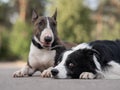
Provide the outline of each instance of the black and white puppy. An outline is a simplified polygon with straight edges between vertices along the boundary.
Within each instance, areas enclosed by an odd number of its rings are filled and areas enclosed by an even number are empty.
[[[88,43],[83,43],[75,47],[74,47],[70,50],[65,51],[61,57],[59,59],[61,62],[55,67],[51,70],[51,72],[54,78],[72,78],[89,79],[101,78],[108,79],[120,79],[120,42],[119,40],[113,41],[105,40],[101,41],[97,40],[99,41],[95,41]]]
[[[29,55],[28,61],[26,65],[21,69],[17,71],[13,74],[13,77],[18,77],[29,76],[33,75],[36,71],[40,71],[41,72],[41,76],[44,77],[49,77],[51,74],[51,69],[55,64],[56,66],[57,58],[58,56],[59,58],[60,53],[64,51],[65,49],[64,45],[63,45],[58,37],[57,30],[57,23],[56,19],[57,15],[57,11],[55,11],[54,15],[52,17],[48,17],[40,16],[37,14],[36,10],[33,10],[32,16],[32,20],[34,28],[33,33],[33,37],[31,43]]]

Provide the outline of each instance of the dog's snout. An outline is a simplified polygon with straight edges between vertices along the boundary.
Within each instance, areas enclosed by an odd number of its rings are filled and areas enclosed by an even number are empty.
[[[51,36],[47,36],[44,38],[45,42],[51,42],[52,41],[52,37]]]
[[[60,72],[56,69],[52,69],[51,72],[53,76],[55,76]]]

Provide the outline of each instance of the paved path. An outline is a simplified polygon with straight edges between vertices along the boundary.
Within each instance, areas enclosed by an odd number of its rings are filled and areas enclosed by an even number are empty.
[[[32,77],[17,78],[13,78],[12,76],[13,72],[17,70],[19,68],[12,67],[14,68],[10,67],[11,68],[0,67],[0,90],[120,90],[120,80],[87,80],[71,79],[59,79],[43,78],[39,77],[38,73]]]

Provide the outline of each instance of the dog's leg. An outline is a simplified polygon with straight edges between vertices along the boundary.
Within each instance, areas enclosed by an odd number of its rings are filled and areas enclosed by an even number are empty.
[[[94,74],[90,72],[84,72],[80,74],[79,78],[82,79],[94,79],[96,77],[95,74]]]
[[[31,68],[27,65],[25,66],[19,70],[17,71],[13,74],[13,77],[21,77],[28,76],[32,76],[32,73],[33,75],[36,70],[32,68]]]
[[[41,73],[41,77],[52,77],[51,71],[53,68],[54,67],[49,67],[49,68],[45,70]]]

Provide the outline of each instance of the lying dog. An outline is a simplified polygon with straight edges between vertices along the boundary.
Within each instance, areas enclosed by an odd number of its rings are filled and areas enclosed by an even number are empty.
[[[51,74],[51,69],[55,64],[56,66],[57,60],[59,56],[66,48],[65,46],[71,47],[73,44],[68,45],[68,43],[62,43],[58,37],[57,30],[57,23],[56,19],[57,15],[57,10],[52,17],[37,16],[39,15],[37,14],[36,10],[33,10],[32,16],[32,20],[34,27],[34,31],[32,40],[30,48],[29,56],[28,61],[26,66],[21,69],[17,71],[13,74],[13,77],[18,77],[29,76],[33,75],[36,71],[40,71],[42,73],[41,76],[44,77],[49,77]]]
[[[72,49],[65,52],[63,54],[59,59],[59,61],[61,61],[58,65],[51,70],[51,72],[54,78],[72,78],[89,79],[101,78],[110,79],[120,79],[120,42],[119,40],[113,41],[106,40],[102,41],[95,41],[88,43],[83,43],[77,46],[72,48]]]

